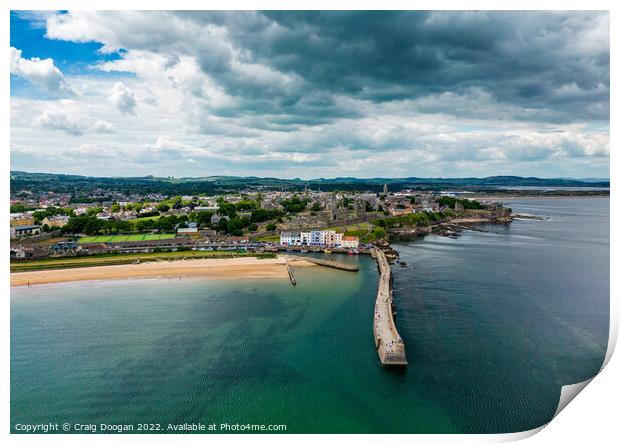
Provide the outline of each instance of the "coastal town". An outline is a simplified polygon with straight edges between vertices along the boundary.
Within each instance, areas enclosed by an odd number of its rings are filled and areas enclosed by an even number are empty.
[[[327,191],[306,187],[300,191],[258,190],[254,188],[215,194],[200,193],[189,195],[127,192],[92,189],[88,194],[12,188],[10,221],[11,257],[12,262],[31,262],[41,259],[116,254],[227,250],[261,252],[277,251],[281,249],[333,250],[354,253],[367,246],[385,244],[390,235],[426,233],[462,223],[508,221],[511,211],[498,203],[482,203],[470,197],[469,193],[442,190],[422,192],[411,189],[390,189],[385,183],[381,190]]]
[[[303,255],[275,254],[284,251],[359,254],[369,254],[376,260],[380,275],[373,321],[373,332],[379,359],[384,366],[407,366],[404,344],[395,326],[391,275],[389,261],[396,257],[389,245],[390,236],[416,235],[430,232],[453,233],[460,223],[505,222],[511,220],[511,211],[496,203],[484,204],[470,197],[467,192],[432,191],[422,192],[411,189],[390,190],[386,182],[381,190],[327,191],[313,190],[306,185],[303,190],[244,189],[226,193],[179,195],[171,194],[110,192],[94,189],[88,194],[61,193],[14,188],[12,192],[10,221],[12,286],[21,286],[82,280],[151,277],[179,278],[197,276],[261,278],[288,277],[292,285],[297,285],[292,266],[318,265],[348,271],[359,271],[355,265]]]

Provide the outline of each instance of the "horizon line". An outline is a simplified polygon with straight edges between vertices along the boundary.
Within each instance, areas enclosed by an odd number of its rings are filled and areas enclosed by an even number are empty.
[[[345,176],[323,177],[304,179],[297,177],[290,178],[284,177],[248,175],[243,176],[237,175],[218,175],[190,176],[156,175],[152,174],[135,176],[114,175],[110,176],[98,176],[70,173],[58,173],[34,171],[14,170],[10,170],[10,174],[16,173],[75,176],[88,178],[125,179],[139,179],[143,178],[166,179],[197,179],[225,177],[236,178],[246,178],[275,179],[307,182],[321,180],[351,179],[364,180],[370,180],[387,179],[391,180],[422,179],[430,180],[435,179],[484,179],[500,177],[511,177],[527,179],[556,180],[568,180],[597,182],[610,182],[610,178],[588,177],[576,178],[578,177],[555,177],[525,176],[509,174],[502,174],[487,176],[437,176],[433,177],[411,176],[392,177],[386,176],[361,177],[355,176]]]

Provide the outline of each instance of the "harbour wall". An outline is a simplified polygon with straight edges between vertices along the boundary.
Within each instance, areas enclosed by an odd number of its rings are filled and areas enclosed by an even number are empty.
[[[380,274],[374,313],[373,324],[373,332],[378,354],[382,364],[388,366],[402,366],[407,365],[404,343],[397,330],[395,325],[394,318],[392,292],[392,278],[389,264],[384,252],[379,249],[375,248],[371,250],[371,255],[377,262]]]

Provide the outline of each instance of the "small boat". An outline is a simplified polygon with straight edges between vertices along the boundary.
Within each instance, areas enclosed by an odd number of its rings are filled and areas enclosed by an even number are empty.
[[[331,250],[327,249],[326,250],[325,248],[324,253],[329,254],[333,253],[332,252]]]
[[[299,250],[302,252],[300,253],[307,253],[308,251],[304,249]]]

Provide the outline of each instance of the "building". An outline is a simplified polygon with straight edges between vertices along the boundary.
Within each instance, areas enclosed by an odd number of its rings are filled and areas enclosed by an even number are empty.
[[[342,233],[337,233],[333,230],[314,230],[307,232],[282,232],[280,236],[280,244],[286,246],[305,246],[336,247],[340,247],[342,243],[343,237]]]
[[[47,225],[50,227],[55,227],[60,228],[67,224],[69,220],[69,216],[66,216],[58,215],[56,216],[49,216],[43,219],[42,222],[43,225]]]
[[[32,215],[27,213],[12,213],[10,216],[10,226],[17,226],[34,225],[34,219]]]
[[[321,245],[326,247],[335,248],[340,247],[342,243],[343,237],[342,233],[337,233],[332,230],[328,231],[323,231],[323,241]]]
[[[221,220],[225,220],[228,221],[231,219],[227,216],[222,216],[215,214],[211,217],[210,222],[212,225],[216,225],[220,223]]]
[[[356,200],[355,203],[355,216],[358,218],[365,218],[366,216],[366,201],[362,200]]]
[[[79,246],[78,242],[74,241],[61,241],[51,246],[50,248],[53,253],[63,253],[76,252],[80,250],[82,246]]]
[[[21,247],[11,248],[10,253],[10,258],[13,259],[24,259],[32,257],[32,250],[19,246]]]
[[[204,230],[199,230],[199,235],[204,238],[209,239],[215,238],[217,235],[217,234],[216,230],[210,229],[202,229]]]
[[[178,235],[197,235],[198,233],[198,223],[196,222],[188,222],[183,224],[179,224],[176,226]],[[181,225],[186,225],[186,227],[181,227]]]
[[[194,211],[198,211],[196,212],[203,211],[216,212],[219,210],[219,206],[217,205],[209,205],[207,206],[198,206],[194,207]]]
[[[23,225],[21,226],[15,226],[10,228],[11,238],[14,238],[24,236],[35,235],[40,234],[40,225]]]
[[[189,228],[178,228],[177,230],[177,234],[180,235],[197,235],[198,233],[198,228],[196,227],[191,227]]]
[[[249,242],[249,237],[247,236],[228,236],[226,239],[228,242],[244,244]]]
[[[346,248],[357,249],[359,246],[359,241],[358,237],[352,236],[344,236],[342,240],[342,244],[340,245],[344,248]]]
[[[301,245],[301,240],[300,233],[298,232],[282,232],[280,235],[280,244],[284,246],[288,246]]]
[[[301,245],[312,245],[312,231],[302,231],[299,235],[301,239]]]

